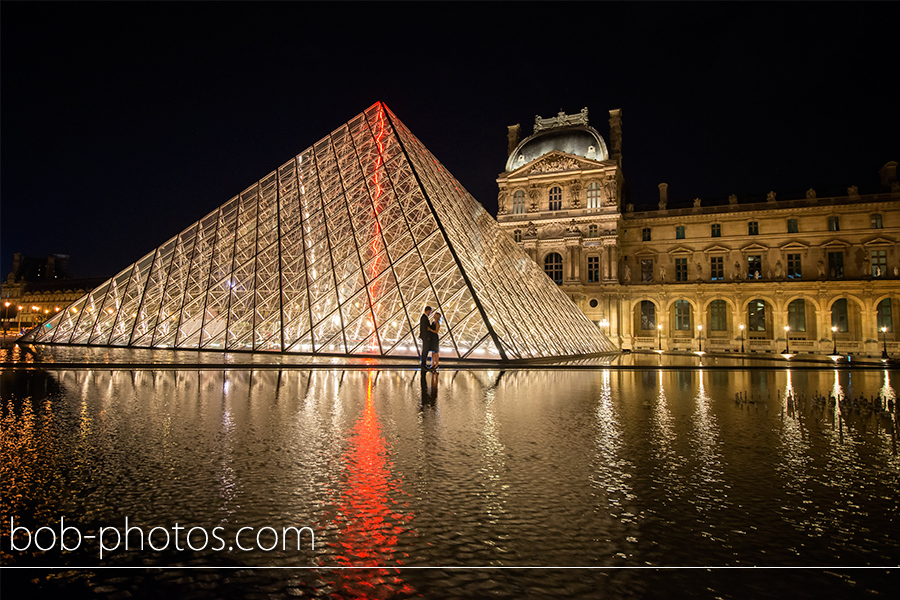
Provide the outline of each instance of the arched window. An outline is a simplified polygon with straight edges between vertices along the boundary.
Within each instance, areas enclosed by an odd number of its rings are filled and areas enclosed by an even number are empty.
[[[595,182],[591,182],[587,187],[587,208],[601,208],[601,187],[599,183]]]
[[[806,332],[805,303],[803,299],[796,299],[789,304],[788,309],[788,323],[791,332]]]
[[[549,253],[544,260],[544,266],[545,272],[557,285],[561,285],[563,281],[563,260],[561,255],[557,253]]]
[[[588,233],[588,237],[594,238],[593,237],[598,237],[598,228],[596,224],[592,224],[589,226]]]
[[[849,332],[848,313],[847,300],[842,298],[836,301],[832,306],[831,312],[832,314],[832,326],[837,328],[837,332]]]
[[[886,329],[886,333],[893,333],[893,329],[891,305],[891,298],[884,298],[877,306],[877,326],[879,333],[884,326]]]
[[[553,186],[549,191],[549,210],[554,211],[561,209],[562,199],[562,189],[558,186]]]
[[[653,302],[648,300],[643,300],[641,303],[641,330],[656,330],[656,323],[655,306]]]
[[[519,190],[514,193],[513,200],[513,214],[525,214],[526,210],[525,199],[525,193],[523,190]]]
[[[762,332],[766,331],[765,304],[764,300],[753,300],[748,305],[748,331],[753,332]]]
[[[725,300],[715,300],[710,303],[710,331],[727,331],[727,306]]]
[[[513,231],[514,239],[517,243],[522,241],[522,233],[520,229],[517,229]]]
[[[675,330],[690,331],[691,327],[690,317],[691,315],[691,306],[689,302],[685,300],[677,300],[674,305],[675,309]]]

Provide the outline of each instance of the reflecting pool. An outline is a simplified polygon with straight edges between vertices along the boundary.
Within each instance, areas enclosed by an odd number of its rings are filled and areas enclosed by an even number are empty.
[[[450,370],[422,376],[417,370],[263,369],[127,370],[105,365],[101,368],[2,371],[1,497],[3,566],[66,567],[60,570],[5,570],[2,589],[26,587],[34,594],[112,598],[329,597],[333,598],[480,597],[820,597],[822,593],[867,596],[890,591],[900,558],[896,392],[899,373],[881,369],[489,370]],[[700,567],[792,567],[786,570],[704,569]]]

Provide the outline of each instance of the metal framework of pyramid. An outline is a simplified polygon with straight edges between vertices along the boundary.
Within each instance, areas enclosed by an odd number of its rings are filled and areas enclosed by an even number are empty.
[[[615,351],[600,331],[513,241],[389,109],[379,102],[22,337],[36,343],[134,347],[392,356],[415,356],[419,353],[418,321],[425,305],[434,306],[444,317],[440,347],[442,358],[522,359],[587,354]]]

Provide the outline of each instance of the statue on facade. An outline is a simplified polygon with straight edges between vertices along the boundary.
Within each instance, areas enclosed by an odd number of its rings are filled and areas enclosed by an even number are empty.
[[[810,188],[806,193],[806,199],[809,200],[814,200],[817,198],[816,193],[814,189]]]
[[[701,206],[701,199],[699,198],[695,198],[693,201],[693,207],[696,208],[700,208]]]
[[[871,262],[868,254],[864,254],[862,264],[862,275],[865,277],[871,276],[872,272],[871,266]]]
[[[784,276],[784,272],[782,263],[779,259],[776,263],[775,268],[775,277],[778,279],[782,279]],[[769,278],[771,279],[771,275]]]
[[[767,202],[772,203],[776,202],[776,192],[772,191],[770,191],[767,195]]]
[[[736,261],[733,268],[731,276],[733,280],[742,280],[742,274],[740,262]]]
[[[498,215],[502,215],[507,213],[506,200],[508,195],[506,191],[501,191],[498,197]]]
[[[824,278],[826,275],[826,268],[824,259],[820,257],[817,263],[818,273],[818,274],[820,278]]]
[[[659,270],[659,277],[660,281],[664,283],[666,278],[666,268],[664,265],[660,265]]]
[[[738,205],[738,198],[735,194],[732,194],[728,197],[729,205]]]
[[[855,199],[859,198],[858,187],[854,185],[847,188],[847,195],[852,198]]]
[[[532,222],[528,222],[525,228],[525,233],[527,236],[536,237],[537,235],[537,229],[536,225]]]
[[[626,212],[630,213],[634,212],[634,207],[632,203],[628,203],[626,206]]]
[[[573,218],[569,224],[569,225],[566,230],[569,233],[580,234],[578,235],[583,234],[579,228],[575,219]]]
[[[659,201],[658,206],[659,210],[666,210],[667,204],[667,199],[663,198],[662,197]]]
[[[627,284],[631,282],[631,272],[630,268],[627,263],[624,265],[623,276],[623,281]]]
[[[698,262],[696,264],[697,276],[697,280],[702,280],[702,272],[703,270],[702,263]]]

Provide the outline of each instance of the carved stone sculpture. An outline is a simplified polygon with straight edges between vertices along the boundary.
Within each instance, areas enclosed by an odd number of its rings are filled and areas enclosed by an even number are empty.
[[[733,194],[728,197],[729,205],[736,205],[738,204],[738,200],[737,195]]]
[[[770,191],[767,195],[767,202],[772,203],[776,202],[776,192],[772,191]]]
[[[824,278],[826,275],[826,269],[825,262],[823,258],[819,258],[818,263],[817,261],[818,274],[820,278]]]
[[[536,225],[532,222],[528,222],[525,229],[526,235],[531,236],[533,237],[537,235],[537,229]]]
[[[815,200],[817,196],[816,197],[816,193],[814,189],[810,188],[806,193],[806,199],[809,200]]]
[[[665,282],[666,276],[666,267],[662,265],[660,265],[659,270],[659,278],[661,282]]]
[[[781,280],[784,276],[784,272],[782,263],[779,259],[776,263],[775,268],[775,277]]]
[[[854,199],[858,199],[859,195],[858,191],[858,187],[854,185],[847,188],[847,194],[850,198]]]
[[[627,263],[624,265],[623,278],[623,279],[626,284],[631,282],[631,272],[630,268]]]
[[[701,199],[699,198],[695,198],[693,201],[693,207],[696,208],[700,208],[701,206]]]

